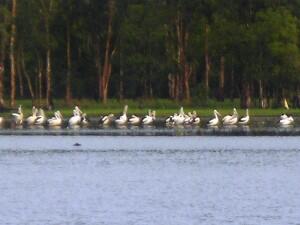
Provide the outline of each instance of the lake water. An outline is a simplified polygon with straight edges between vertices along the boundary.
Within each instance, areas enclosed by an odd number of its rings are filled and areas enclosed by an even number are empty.
[[[256,225],[300,225],[300,137],[223,137],[219,136],[167,137],[51,136],[10,136],[0,135],[0,224],[7,225],[116,225]]]

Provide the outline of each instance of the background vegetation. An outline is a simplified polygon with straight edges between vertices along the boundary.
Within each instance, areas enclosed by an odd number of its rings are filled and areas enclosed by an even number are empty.
[[[237,99],[242,107],[275,107],[281,104],[282,98],[287,98],[295,107],[299,107],[300,83],[300,53],[299,48],[300,32],[300,1],[278,0],[247,0],[243,1],[223,0],[80,0],[0,0],[0,108],[16,105],[16,99],[32,99],[35,105],[42,105],[52,108],[56,104],[68,106],[80,99],[91,99],[111,105],[106,99],[134,99],[140,106],[148,98],[148,104],[155,102],[156,106],[172,104],[168,99],[179,101],[186,106],[209,107],[217,101],[227,104],[229,100]],[[64,101],[53,101],[53,99],[64,99]]]

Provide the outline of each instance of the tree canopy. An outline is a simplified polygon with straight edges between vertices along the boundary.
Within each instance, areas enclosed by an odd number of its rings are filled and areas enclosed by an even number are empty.
[[[209,98],[215,98],[222,101],[226,98],[241,98],[241,106],[248,107],[255,104],[265,107],[275,105],[283,98],[300,98],[300,51],[299,46],[300,4],[296,1],[248,0],[244,1],[212,0],[197,0],[193,1],[183,0],[127,0],[123,1],[109,0],[34,0],[18,1],[0,0],[0,107],[6,106],[5,99],[14,105],[14,98],[30,98],[40,102],[44,98],[48,107],[53,105],[52,98],[65,98],[68,105],[75,98],[91,98],[104,101],[108,98],[168,98],[197,103],[205,102]],[[259,103],[252,100],[259,99]]]

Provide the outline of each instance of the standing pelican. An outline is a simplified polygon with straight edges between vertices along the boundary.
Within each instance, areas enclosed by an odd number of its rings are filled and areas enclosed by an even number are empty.
[[[238,114],[235,108],[234,107],[233,114],[234,115],[230,116],[228,115],[223,118],[223,122],[224,125],[235,125],[238,121]],[[224,119],[226,117],[228,118]]]
[[[249,111],[250,110],[246,109],[246,115],[240,118],[239,120],[239,124],[244,124],[244,125],[249,123],[250,120]]]
[[[176,112],[175,114],[168,117],[165,122],[166,122],[167,125],[171,125],[174,124],[174,119],[172,119],[176,116],[177,116]]]
[[[45,124],[47,120],[44,110],[41,108],[38,110],[38,114],[34,124],[37,125],[43,125]]]
[[[279,123],[281,124],[279,125],[289,125],[293,124],[294,120],[292,116],[288,115],[290,116],[285,117],[287,118],[280,119]]]
[[[104,125],[109,125],[113,122],[114,118],[114,114],[110,114],[106,116],[104,116],[104,117],[100,119],[100,123],[102,123]]]
[[[210,126],[214,126],[218,125],[220,121],[219,120],[219,116],[221,116],[221,114],[216,110],[213,111],[214,115],[214,118],[209,121],[208,122],[209,127]]]
[[[79,111],[75,108],[73,111],[73,116],[69,119],[68,124],[70,126],[76,126],[80,125],[81,121],[81,116]]]
[[[186,113],[185,115],[184,111],[182,106],[179,111],[179,114],[174,114],[173,118],[172,118],[174,122],[175,125],[180,125],[184,124],[184,123],[186,119]]]
[[[200,123],[200,120],[201,122],[199,115],[198,117],[196,111],[192,111],[194,112],[191,114],[191,119],[190,123],[196,125]]]
[[[54,117],[51,118],[47,120],[49,126],[61,126],[63,121],[63,117],[61,113],[59,112],[61,111],[57,111],[54,113]]]
[[[85,113],[83,113],[81,117],[81,124],[84,125],[88,125],[89,121],[87,117],[87,114]]]
[[[152,113],[150,109],[148,115],[145,116],[145,118],[143,118],[142,123],[145,125],[149,125],[153,124],[153,123],[156,119],[156,111],[152,111]]]
[[[285,119],[289,116],[287,114],[283,113],[282,115],[281,113],[280,119]]]
[[[131,125],[139,125],[141,121],[141,118],[135,115],[132,115],[130,119],[129,117],[129,120],[128,120]]]
[[[115,121],[117,125],[124,125],[126,124],[128,119],[127,118],[128,105],[126,105],[124,106],[123,115],[121,116],[117,119]]]
[[[228,124],[232,124],[233,121],[234,123],[236,119],[234,118],[238,117],[238,114],[236,108],[233,108],[233,113],[232,115],[228,115],[224,116],[222,120],[223,124],[228,125]],[[234,121],[231,120],[234,119]]]
[[[35,122],[37,118],[38,109],[34,106],[32,108],[32,115],[30,116],[26,119],[26,123],[29,125],[33,125]]]
[[[17,125],[21,125],[23,122],[23,117],[22,106],[20,105],[18,109],[18,113],[12,113],[12,115],[14,119],[15,124]]]

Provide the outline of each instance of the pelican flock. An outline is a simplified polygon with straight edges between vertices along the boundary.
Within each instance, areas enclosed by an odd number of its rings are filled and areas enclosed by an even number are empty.
[[[59,127],[64,125],[64,118],[60,111],[55,111],[53,116],[48,119],[43,109],[41,108],[32,107],[31,113],[28,117],[24,117],[22,106],[20,105],[17,111],[11,114],[13,124],[20,126],[24,124],[28,126],[38,126]],[[128,105],[125,105],[122,112],[118,117],[113,114],[108,114],[99,118],[99,125],[104,126],[109,126],[113,125],[120,126],[128,126],[155,125],[157,121],[156,116],[156,111],[149,109],[147,114],[143,116],[135,115],[137,114],[128,115]],[[207,127],[213,127],[237,125],[248,125],[250,122],[250,118],[249,109],[246,109],[244,115],[240,116],[236,108],[233,108],[232,113],[228,114],[223,117],[215,108],[213,111],[213,117],[205,123]],[[180,107],[179,110],[165,119],[165,124],[168,126],[199,126],[202,121],[196,111],[185,112],[183,107]],[[68,128],[76,127],[87,126],[92,122],[88,118],[86,113],[85,113],[76,105],[73,110],[73,114],[69,119],[65,120]],[[289,114],[284,113],[279,116],[278,124],[283,126],[292,125],[295,123],[293,116]],[[5,120],[3,117],[0,117],[0,125],[3,125]],[[161,122],[161,119],[157,120]]]

